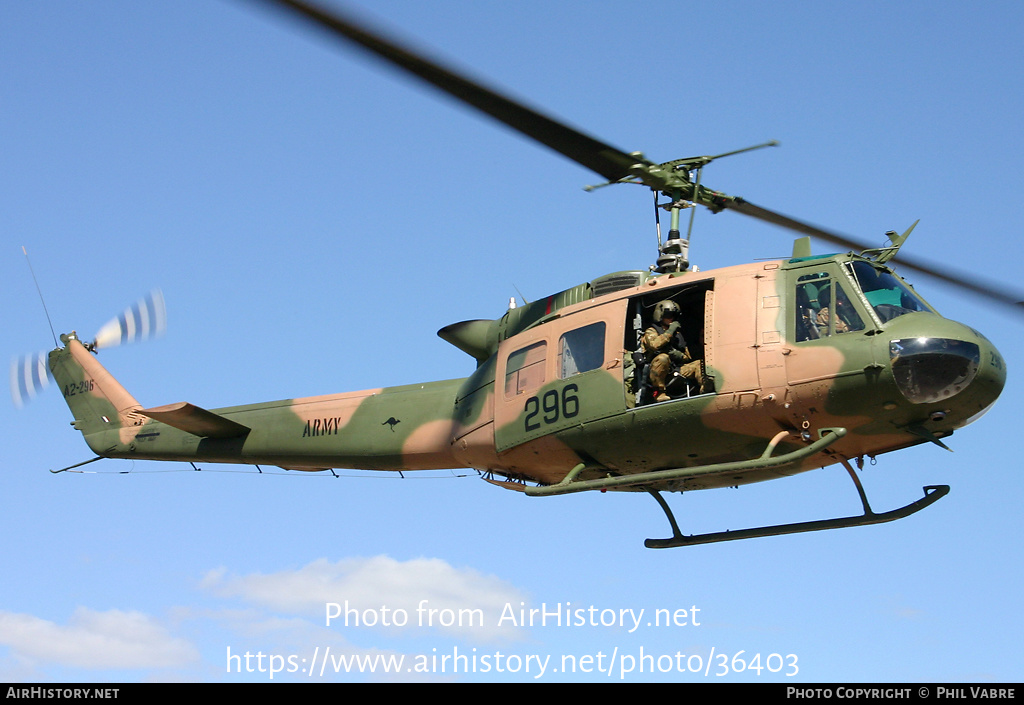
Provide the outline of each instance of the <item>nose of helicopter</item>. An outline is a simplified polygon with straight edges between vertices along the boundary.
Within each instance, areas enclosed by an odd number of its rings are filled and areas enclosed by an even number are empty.
[[[952,430],[967,425],[981,416],[993,405],[1005,385],[1006,371],[1004,360],[993,344],[978,331],[957,322],[922,313],[904,317],[911,320],[903,321],[887,330],[890,364],[894,381],[902,396],[929,418]]]

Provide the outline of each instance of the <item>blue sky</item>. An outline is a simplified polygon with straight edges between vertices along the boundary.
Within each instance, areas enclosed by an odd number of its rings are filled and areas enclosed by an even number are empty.
[[[3,587],[0,591],[0,681],[269,681],[269,672],[228,673],[229,653],[323,658],[323,654],[415,658],[456,653],[477,656],[478,673],[276,674],[274,680],[535,680],[1020,681],[1021,512],[1014,400],[1020,397],[1020,319],[921,277],[909,277],[939,310],[986,333],[1006,356],[1011,377],[1000,401],[981,421],[950,438],[953,454],[929,445],[882,457],[861,476],[878,511],[908,503],[928,484],[951,484],[951,495],[919,515],[889,525],[663,551],[643,549],[644,537],[667,535],[665,519],[649,496],[612,493],[535,499],[500,490],[460,471],[402,478],[343,471],[342,477],[250,474],[204,466],[103,461],[81,474],[47,472],[91,457],[59,395],[48,393],[20,411],[0,405]],[[0,11],[0,199],[3,344],[9,357],[50,346],[50,334],[20,247],[27,247],[57,330],[87,335],[154,286],[166,294],[170,327],[161,341],[104,352],[100,360],[147,407],[184,400],[211,407],[465,376],[473,361],[434,334],[456,320],[498,317],[517,290],[531,300],[615,270],[645,267],[655,258],[650,196],[638,188],[581,190],[599,177],[255,3],[97,1],[4,4]],[[705,170],[705,184],[875,243],[921,219],[905,250],[1005,284],[1018,280],[1022,7],[1012,2],[809,3],[366,1],[352,6],[414,43],[622,149],[662,161],[778,139],[782,147],[723,160]],[[778,482],[669,498],[687,534],[856,513],[860,504],[843,470],[833,467]],[[699,213],[691,258],[704,269],[789,254],[792,238],[784,231],[730,214]],[[505,605],[622,611],[687,610],[686,625],[496,626]],[[364,612],[475,609],[488,618],[485,627],[325,625],[325,604],[346,602]],[[622,672],[629,656],[680,654],[714,660],[710,674]],[[721,654],[797,656],[797,667],[717,677]],[[618,664],[614,672],[553,672],[563,656],[599,655]]]

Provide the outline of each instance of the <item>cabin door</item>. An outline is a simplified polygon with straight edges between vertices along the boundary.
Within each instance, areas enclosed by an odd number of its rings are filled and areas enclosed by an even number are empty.
[[[526,442],[575,426],[622,412],[626,406],[623,382],[622,345],[626,303],[623,299],[592,307],[556,319],[508,339],[499,345],[495,390],[495,445],[499,453]]]

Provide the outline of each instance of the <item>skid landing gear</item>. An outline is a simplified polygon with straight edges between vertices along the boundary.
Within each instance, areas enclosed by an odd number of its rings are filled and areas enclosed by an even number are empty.
[[[862,502],[864,513],[859,516],[786,524],[705,534],[684,536],[680,531],[673,514],[665,501],[656,490],[648,490],[664,511],[672,528],[673,536],[665,539],[647,539],[644,544],[648,548],[668,548],[779,535],[817,531],[890,522],[913,514],[932,504],[947,494],[951,488],[947,485],[925,486],[923,498],[897,509],[879,514],[872,511],[863,488],[853,469],[846,460],[841,460],[854,483]]]

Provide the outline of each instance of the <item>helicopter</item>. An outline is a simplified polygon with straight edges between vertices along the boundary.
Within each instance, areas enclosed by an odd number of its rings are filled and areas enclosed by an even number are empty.
[[[47,364],[74,415],[76,425],[97,457],[276,465],[290,470],[317,471],[340,468],[395,471],[457,467],[478,468],[491,483],[535,497],[594,490],[650,492],[670,519],[672,538],[647,541],[657,548],[891,521],[924,508],[948,492],[948,486],[925,487],[925,498],[884,515],[872,512],[850,462],[922,443],[936,443],[975,419],[994,403],[1005,382],[1005,362],[991,343],[970,328],[942,318],[888,266],[911,233],[891,234],[888,247],[870,248],[702,185],[703,168],[722,155],[656,163],[606,145],[476,84],[335,15],[304,3],[282,2],[332,31],[357,43],[599,174],[608,184],[637,183],[670,200],[657,208],[671,213],[671,228],[653,269],[612,273],[506,312],[500,318],[459,322],[442,328],[438,335],[472,357],[477,369],[464,379],[209,410],[183,403],[145,409],[95,360],[107,337],[84,343],[73,333],[63,335]],[[848,470],[864,503],[863,516],[684,537],[660,493],[744,485],[838,463]],[[744,214],[852,249],[845,255],[812,256],[805,240],[798,241],[791,258],[698,272],[690,266],[681,215],[698,207]],[[675,303],[691,361],[699,364],[702,382],[678,381],[665,401],[654,401],[641,340],[659,303]],[[124,339],[146,326],[155,302],[150,298],[123,316],[118,329]],[[998,298],[1000,294],[950,276],[955,283]],[[828,301],[847,309],[843,317],[830,315]]]

